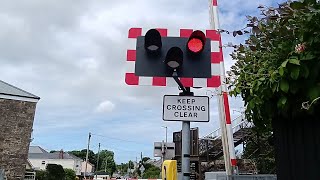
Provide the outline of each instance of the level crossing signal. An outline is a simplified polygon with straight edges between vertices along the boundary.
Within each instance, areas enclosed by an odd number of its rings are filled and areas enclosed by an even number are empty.
[[[162,37],[160,33],[157,29],[149,29],[144,36],[137,37],[136,51],[135,76],[156,77],[172,77],[175,71],[178,77],[193,78],[212,78],[211,69],[211,48],[210,39],[206,37],[204,33],[199,30],[193,31],[189,37]]]

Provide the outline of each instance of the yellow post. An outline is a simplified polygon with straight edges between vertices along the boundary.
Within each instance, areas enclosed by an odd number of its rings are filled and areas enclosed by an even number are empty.
[[[175,160],[166,160],[163,162],[162,169],[162,180],[177,180],[177,161]]]

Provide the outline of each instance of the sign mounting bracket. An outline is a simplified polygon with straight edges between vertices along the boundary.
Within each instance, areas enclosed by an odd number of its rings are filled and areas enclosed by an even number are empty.
[[[175,80],[179,87],[183,92],[179,93],[180,96],[193,96],[194,94],[194,93],[190,91],[190,87],[184,87],[179,78],[178,79],[178,75],[175,69],[172,75],[173,79]]]

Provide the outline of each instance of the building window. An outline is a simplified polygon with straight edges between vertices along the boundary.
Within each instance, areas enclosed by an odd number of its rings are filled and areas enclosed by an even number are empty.
[[[42,165],[46,164],[45,163],[45,161],[42,161]]]

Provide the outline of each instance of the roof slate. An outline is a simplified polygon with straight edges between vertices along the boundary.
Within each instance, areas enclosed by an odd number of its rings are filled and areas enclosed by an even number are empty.
[[[39,99],[41,98],[28,92],[16,87],[5,82],[0,80],[0,94],[7,95],[22,97],[37,99]]]
[[[28,158],[31,159],[62,159],[59,156],[60,152],[58,151],[53,153],[49,153],[39,146],[30,146],[29,149]],[[83,160],[73,155],[66,152],[64,152],[63,157],[63,159],[70,159]]]

